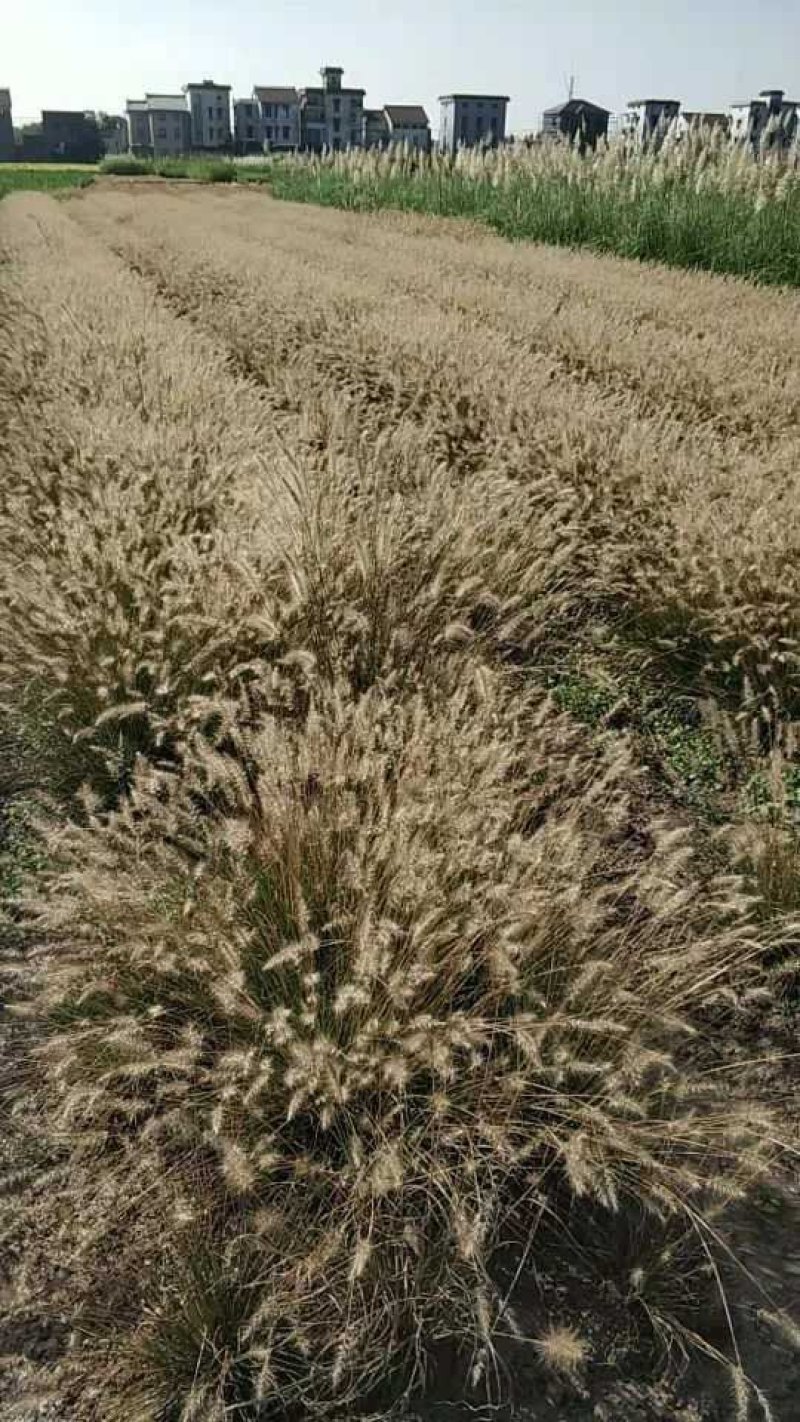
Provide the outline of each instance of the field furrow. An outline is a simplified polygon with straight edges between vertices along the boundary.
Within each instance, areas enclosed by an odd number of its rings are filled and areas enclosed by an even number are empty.
[[[733,291],[733,338],[720,341],[733,283],[716,281],[717,307],[708,329],[709,359],[677,344],[662,363],[659,330],[637,318],[637,302],[608,304],[607,339],[624,327],[636,356],[623,389],[614,371],[591,363],[591,351],[606,350],[595,334],[591,302],[585,311],[580,366],[560,348],[547,283],[539,285],[539,326],[523,308],[513,338],[480,317],[485,281],[463,287],[457,311],[417,274],[425,271],[429,235],[397,237],[398,261],[391,259],[385,221],[365,224],[386,257],[386,278],[376,269],[355,280],[351,244],[341,243],[307,261],[300,240],[306,223],[315,237],[326,222],[336,234],[353,218],[261,202],[247,194],[213,198],[215,222],[204,215],[205,195],[159,195],[143,214],[129,194],[113,192],[73,204],[74,215],[149,281],[161,300],[223,343],[240,370],[258,382],[277,409],[302,414],[325,392],[338,391],[348,399],[352,427],[469,479],[472,490],[510,479],[529,492],[556,481],[587,514],[583,531],[573,516],[566,540],[589,602],[623,602],[650,642],[658,625],[662,641],[676,640],[684,667],[698,686],[710,664],[716,694],[795,698],[796,603],[791,594],[800,530],[793,491],[800,442],[792,393],[799,381],[793,295],[783,310],[774,292]],[[742,318],[748,303],[784,345],[779,378],[762,380],[751,375],[761,335]],[[754,578],[782,650],[764,651],[749,611]],[[571,302],[580,310],[582,266],[597,260],[544,253],[541,262],[579,267]],[[670,273],[655,280],[664,314],[672,282],[679,308],[688,277]],[[493,238],[479,237],[478,251],[497,248],[500,264],[507,249]],[[680,383],[705,394],[700,404],[676,396]],[[535,546],[524,508],[517,535]],[[513,259],[536,272],[537,255],[529,252]],[[646,294],[650,274],[635,268],[635,283]],[[629,297],[634,278],[625,269],[621,291]],[[622,263],[607,263],[610,285]],[[398,290],[398,272],[406,271],[409,286]],[[520,353],[530,330],[535,349]],[[451,241],[459,262],[466,243]]]
[[[313,303],[316,291],[342,303],[344,312],[374,307],[389,331],[394,323],[404,330],[424,308],[453,322],[452,341],[471,331],[487,343],[487,367],[492,368],[492,334],[512,347],[515,366],[536,355],[595,386],[599,395],[630,392],[654,410],[710,425],[722,435],[735,435],[757,448],[785,434],[796,435],[800,406],[798,297],[751,291],[742,284],[683,274],[646,271],[609,258],[599,281],[594,258],[548,250],[516,249],[485,235],[469,244],[435,235],[436,224],[362,219],[300,207],[277,206],[254,195],[176,195],[162,199],[161,211],[143,223],[148,246],[158,234],[168,247],[176,242],[185,262],[193,251],[209,277],[215,266],[293,294],[299,308]],[[137,203],[126,193],[113,192],[76,207],[76,216],[127,244],[137,232]],[[356,245],[349,235],[359,220],[365,232]]]

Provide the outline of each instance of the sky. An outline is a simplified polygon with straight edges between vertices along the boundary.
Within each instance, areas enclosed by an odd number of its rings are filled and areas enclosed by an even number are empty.
[[[439,94],[456,91],[510,94],[508,131],[518,134],[536,128],[541,110],[565,98],[570,74],[575,76],[575,93],[618,113],[631,98],[676,97],[689,109],[722,109],[767,87],[782,87],[800,99],[800,4],[793,0],[613,0],[600,5],[578,0],[403,0],[397,5],[365,0],[335,5],[326,0],[155,0],[149,5],[120,0],[43,0],[21,5],[5,0],[0,47],[0,87],[10,87],[15,122],[35,120],[43,107],[124,111],[125,99],[150,92],[178,92],[184,83],[208,77],[231,84],[236,97],[248,97],[255,84],[313,85],[322,63],[343,66],[345,84],[367,89],[366,105],[403,102],[424,104],[436,130]]]

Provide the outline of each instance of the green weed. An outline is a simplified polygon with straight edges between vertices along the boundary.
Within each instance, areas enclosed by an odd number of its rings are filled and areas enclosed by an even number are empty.
[[[16,165],[0,166],[0,199],[12,192],[29,190],[56,193],[67,189],[86,187],[94,181],[94,169],[58,167]]]

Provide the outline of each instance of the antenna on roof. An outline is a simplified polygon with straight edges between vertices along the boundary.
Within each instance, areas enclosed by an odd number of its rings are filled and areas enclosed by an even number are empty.
[[[568,91],[568,100],[571,102],[574,96],[575,82],[575,76],[571,74],[569,78]]]

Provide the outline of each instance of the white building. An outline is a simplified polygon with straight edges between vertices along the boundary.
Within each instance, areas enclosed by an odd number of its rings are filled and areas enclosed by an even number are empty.
[[[184,93],[188,96],[191,125],[192,146],[197,149],[228,151],[232,145],[230,106],[230,85],[220,85],[209,79],[205,79],[200,83],[191,83],[185,86]]]
[[[383,111],[389,143],[404,143],[412,148],[425,152],[430,151],[431,141],[430,124],[425,109],[419,105],[385,105]]]
[[[713,133],[719,133],[725,136],[729,133],[730,121],[728,115],[722,112],[702,111],[686,111],[682,110],[679,114],[677,120],[677,133],[682,138],[694,133],[700,133],[707,137]]]
[[[261,106],[256,98],[249,99],[235,99],[233,103],[234,125],[234,140],[236,152],[243,155],[263,152],[264,140]]]
[[[680,100],[648,98],[629,102],[627,120],[625,126],[626,131],[632,133],[644,145],[664,134],[674,120],[678,117],[680,110]]]
[[[254,100],[259,106],[263,147],[269,151],[291,151],[300,148],[300,96],[293,86],[255,86],[253,93]]]
[[[127,152],[129,145],[129,132],[127,120],[121,116],[96,114],[96,118],[105,155],[119,155]]]
[[[318,152],[324,148],[337,150],[362,146],[364,133],[364,100],[365,92],[363,88],[346,87],[342,85],[343,68],[325,65],[320,71],[323,85],[305,88],[300,91],[301,144],[303,148]]]
[[[454,154],[460,146],[474,146],[481,145],[496,146],[504,141],[508,96],[454,93],[440,97],[439,149]]]
[[[362,144],[367,149],[387,147],[390,141],[388,124],[385,109],[374,109],[368,108],[363,110]]]
[[[797,135],[800,101],[786,99],[782,89],[762,90],[757,98],[731,105],[729,113],[731,138],[736,141],[749,143],[756,147],[787,147]]]
[[[167,95],[147,94],[143,100],[127,100],[126,107],[130,150],[135,156],[149,158],[181,156],[189,152],[191,147],[191,125],[189,112],[183,95]]]

